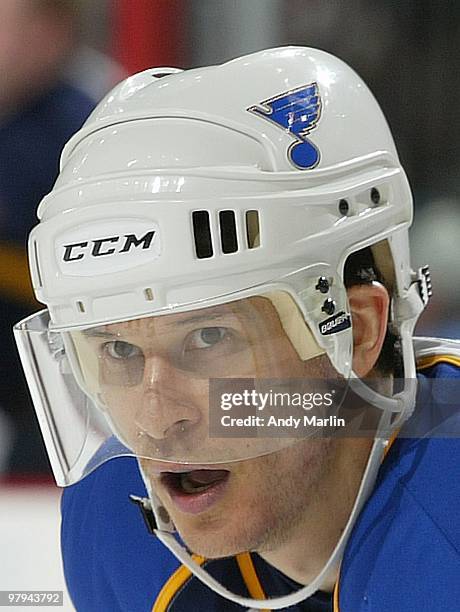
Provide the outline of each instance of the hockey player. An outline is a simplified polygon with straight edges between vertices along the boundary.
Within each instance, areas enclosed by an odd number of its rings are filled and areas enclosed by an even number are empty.
[[[439,437],[457,431],[453,384],[431,387],[430,380],[457,379],[459,344],[412,338],[413,328],[431,293],[428,270],[412,271],[409,260],[408,229],[412,216],[412,196],[384,116],[364,83],[345,63],[319,50],[291,47],[256,53],[219,66],[182,72],[174,69],[147,70],[124,81],[109,94],[64,149],[59,179],[39,208],[40,222],[29,238],[31,269],[36,295],[48,308],[17,326],[15,333],[58,485],[67,486],[63,499],[62,547],[67,584],[77,610],[172,611],[266,609],[324,611],[457,610],[459,597],[460,541],[455,509],[458,496],[457,441]],[[273,386],[315,404],[296,409],[313,415],[297,432],[287,425],[300,416],[272,404]],[[267,434],[269,418],[285,417],[285,427]],[[133,499],[140,508],[153,536],[145,529]],[[339,417],[345,422],[344,433],[338,435]],[[416,355],[421,369],[416,384]]]

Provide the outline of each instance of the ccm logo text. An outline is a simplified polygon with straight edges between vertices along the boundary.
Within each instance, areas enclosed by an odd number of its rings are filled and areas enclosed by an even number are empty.
[[[64,250],[63,261],[68,262],[82,260],[85,256],[98,257],[107,256],[116,253],[128,253],[133,248],[149,249],[152,244],[155,233],[152,229],[139,238],[134,234],[126,234],[122,236],[115,236],[80,242],[64,245]]]

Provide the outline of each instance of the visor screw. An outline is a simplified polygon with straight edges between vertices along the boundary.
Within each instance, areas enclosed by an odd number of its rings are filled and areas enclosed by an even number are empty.
[[[318,279],[318,282],[314,288],[324,294],[328,292],[329,288],[329,283],[326,277],[322,276]]]
[[[324,302],[324,303],[321,310],[327,314],[327,315],[331,315],[334,313],[336,305],[335,301],[331,298],[327,298]]]
[[[349,204],[347,200],[345,199],[341,199],[339,202],[339,206],[338,206],[340,214],[344,216],[348,215],[349,211]]]
[[[378,189],[374,187],[374,188],[371,189],[371,193],[370,194],[371,200],[374,205],[378,205],[380,203],[381,197],[380,193]]]

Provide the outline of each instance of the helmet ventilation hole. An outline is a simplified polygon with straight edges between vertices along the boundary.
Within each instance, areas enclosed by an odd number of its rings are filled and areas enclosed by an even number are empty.
[[[198,259],[210,258],[214,255],[211,230],[210,215],[209,211],[204,210],[192,211],[192,222],[196,255]],[[220,236],[221,251],[224,255],[238,252],[242,241],[238,235],[239,231],[236,220],[236,214],[234,210],[220,210],[218,216],[218,220]],[[260,234],[259,211],[255,210],[250,210],[245,212],[245,223],[247,246],[248,249],[253,249],[260,246]]]
[[[148,288],[144,289],[144,296],[147,302],[148,301],[152,301],[154,300],[154,296],[153,291],[151,288]]]
[[[238,250],[238,242],[235,217],[235,212],[232,210],[219,211],[219,217],[220,231],[222,251],[224,254],[233,253]]]
[[[159,68],[152,70],[153,71],[149,74],[153,77],[158,79],[173,75],[177,73],[182,72],[182,70],[177,68]]]
[[[246,213],[246,223],[247,245],[249,249],[256,248],[260,246],[260,233],[259,212],[256,210],[247,210]]]
[[[374,186],[371,190],[370,195],[371,200],[373,204],[377,206],[380,202],[381,200],[381,196],[379,190],[375,187]]]
[[[343,216],[347,216],[349,212],[349,204],[347,200],[345,199],[341,199],[339,202],[338,208],[341,215]]]
[[[213,250],[210,226],[209,214],[208,211],[192,211],[192,220],[196,255],[198,259],[208,258],[213,256]]]
[[[81,301],[77,301],[77,308],[80,313],[85,313],[86,311],[84,303]]]

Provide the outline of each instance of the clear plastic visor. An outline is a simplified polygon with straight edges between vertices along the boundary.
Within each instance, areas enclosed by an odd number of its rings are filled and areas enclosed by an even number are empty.
[[[41,313],[17,326],[15,331],[35,404],[58,484],[72,484],[106,460],[116,456],[129,455],[173,465],[175,471],[184,463],[204,466],[248,459],[277,451],[303,438],[318,434],[317,428],[307,425],[302,417],[317,409],[322,417],[332,415],[339,408],[347,381],[332,365],[326,351],[318,342],[318,334],[288,291],[276,290],[217,305],[187,311],[140,318],[67,332],[49,332],[47,312]],[[289,427],[280,419],[301,419],[300,428]]]

